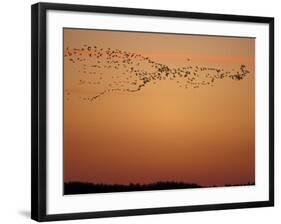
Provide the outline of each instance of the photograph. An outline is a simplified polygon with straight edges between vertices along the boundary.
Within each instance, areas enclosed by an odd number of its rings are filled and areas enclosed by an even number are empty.
[[[64,195],[142,191],[229,187],[247,187],[255,185],[255,45],[256,41],[255,37],[204,35],[195,34],[96,29],[63,27],[63,36],[63,175]]]
[[[276,196],[276,187],[281,186],[280,169],[281,143],[280,139],[281,121],[281,104],[274,104],[281,97],[280,78],[275,75],[281,72],[275,56],[280,56],[280,33],[281,15],[278,1],[230,1],[217,0],[209,1],[171,1],[131,0],[113,1],[72,0],[58,2],[13,0],[3,1],[1,15],[1,93],[1,170],[1,214],[0,223],[20,224],[24,223],[95,224],[184,224],[189,223],[202,224],[248,224],[279,223],[281,211],[281,197]]]
[[[32,5],[31,12],[31,154],[31,218],[37,221],[51,221],[189,212],[264,207],[274,207],[274,18],[249,15],[211,13],[157,9],[72,4],[38,3]]]

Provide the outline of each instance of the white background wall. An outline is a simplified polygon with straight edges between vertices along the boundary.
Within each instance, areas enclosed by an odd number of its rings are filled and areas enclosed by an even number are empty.
[[[0,223],[36,223],[29,218],[30,214],[30,5],[37,1],[12,0],[1,2],[0,11],[0,114],[0,149],[2,154],[0,158]],[[172,0],[168,1],[160,0],[72,0],[66,1],[60,0],[61,3],[69,3],[131,7],[189,11],[248,15],[267,16],[275,17],[275,89],[275,114],[275,152],[276,206],[272,208],[241,209],[233,210],[187,213],[163,215],[156,215],[86,220],[67,221],[59,223],[97,223],[110,224],[153,223],[234,223],[280,223],[281,213],[281,199],[280,194],[281,178],[280,168],[281,170],[280,151],[281,146],[280,135],[281,122],[280,117],[281,110],[280,101],[281,94],[280,87],[280,66],[278,62],[280,58],[280,41],[281,37],[280,24],[280,7],[277,0],[258,1],[242,0],[233,0],[229,1],[223,0]]]

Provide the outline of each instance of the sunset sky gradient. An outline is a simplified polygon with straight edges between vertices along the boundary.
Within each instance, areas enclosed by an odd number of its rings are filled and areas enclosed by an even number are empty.
[[[79,86],[79,81],[87,76],[80,72],[82,64],[90,65],[92,61],[85,61],[80,63],[72,63],[64,58],[64,182],[75,181],[98,183],[117,184],[139,183],[143,184],[161,181],[182,181],[206,186],[232,184],[245,184],[249,182],[255,182],[255,38],[248,38],[145,33],[139,32],[127,32],[75,29],[64,28],[64,52],[69,48],[81,48],[84,44],[106,48],[121,49],[125,51],[137,53],[172,67],[190,66],[212,66],[222,68],[231,72],[239,69],[241,64],[245,65],[250,72],[243,80],[236,80],[226,78],[215,81],[214,85],[204,86],[194,89],[179,88],[177,81],[162,80],[153,85],[147,85],[140,91],[132,93],[126,92],[120,92],[105,94],[93,102],[81,101],[81,96],[95,95],[99,90],[92,85]],[[112,75],[122,75],[115,71],[102,70],[105,79]]]

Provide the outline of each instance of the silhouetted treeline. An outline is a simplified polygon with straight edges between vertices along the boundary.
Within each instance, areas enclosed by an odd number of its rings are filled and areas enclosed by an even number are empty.
[[[164,182],[159,182],[148,184],[130,184],[126,185],[118,184],[95,184],[91,183],[73,182],[64,183],[64,194],[76,194],[97,193],[118,192],[140,191],[151,190],[159,190],[176,189],[195,188],[199,188],[203,187],[199,185],[194,183],[175,182],[171,181],[162,181]]]
[[[253,182],[249,182],[245,184],[225,184],[225,186],[242,186],[255,185],[255,183]]]

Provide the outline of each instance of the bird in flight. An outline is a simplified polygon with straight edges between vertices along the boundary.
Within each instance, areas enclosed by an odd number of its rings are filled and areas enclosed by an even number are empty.
[[[146,86],[150,84],[155,84],[159,81],[165,80],[176,81],[179,88],[189,89],[191,88],[196,89],[205,86],[209,86],[213,87],[215,82],[222,79],[229,78],[235,81],[243,80],[250,72],[243,63],[237,70],[228,71],[221,67],[196,65],[190,65],[191,58],[187,58],[187,65],[180,67],[172,67],[156,61],[151,58],[135,52],[129,52],[121,49],[101,48],[85,44],[80,48],[74,48],[66,47],[64,53],[65,63],[70,62],[77,70],[77,85],[82,86],[87,85],[98,91],[95,95],[87,96],[81,96],[80,99],[84,101],[94,102],[99,98],[107,93],[122,92],[128,92],[132,93],[140,91]],[[67,95],[67,99],[69,100],[70,95]]]

